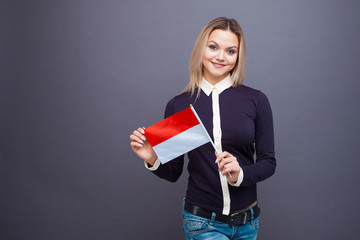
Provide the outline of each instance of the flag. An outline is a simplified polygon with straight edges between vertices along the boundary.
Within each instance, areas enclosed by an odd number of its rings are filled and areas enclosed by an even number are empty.
[[[192,106],[191,107],[177,113],[145,129],[145,135],[151,146],[152,146],[160,161],[163,164],[204,144],[208,142],[212,141],[198,116]]]

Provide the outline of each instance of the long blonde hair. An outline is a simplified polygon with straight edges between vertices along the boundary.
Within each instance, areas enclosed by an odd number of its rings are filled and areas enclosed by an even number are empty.
[[[230,71],[232,83],[232,86],[236,86],[242,84],[244,78],[245,72],[245,65],[246,51],[244,35],[242,30],[238,22],[234,19],[229,19],[224,17],[220,17],[213,20],[203,27],[195,43],[190,60],[189,69],[190,76],[190,80],[188,84],[182,92],[190,92],[192,95],[197,90],[199,95],[200,91],[200,84],[202,80],[203,74],[203,69],[202,60],[203,54],[207,44],[209,35],[216,29],[227,30],[231,31],[237,36],[239,43],[238,59],[233,69]]]

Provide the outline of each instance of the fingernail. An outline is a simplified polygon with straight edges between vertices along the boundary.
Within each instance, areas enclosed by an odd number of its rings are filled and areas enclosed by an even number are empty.
[[[219,159],[217,158],[215,161],[215,163],[219,163]]]
[[[140,147],[143,147],[143,145],[141,144],[136,144]]]
[[[140,139],[141,144],[145,144],[143,143],[145,142]]]
[[[142,136],[142,140],[145,141],[146,141],[146,140],[145,136]]]
[[[142,134],[145,134],[144,129],[140,129]]]

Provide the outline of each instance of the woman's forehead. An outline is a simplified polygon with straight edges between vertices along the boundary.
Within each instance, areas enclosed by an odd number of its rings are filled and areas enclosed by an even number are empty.
[[[232,46],[238,47],[238,39],[235,33],[232,32],[228,30],[217,29],[213,31],[212,31],[210,35],[209,34],[208,42],[210,42],[211,41],[217,43],[215,44],[225,45],[229,47]]]

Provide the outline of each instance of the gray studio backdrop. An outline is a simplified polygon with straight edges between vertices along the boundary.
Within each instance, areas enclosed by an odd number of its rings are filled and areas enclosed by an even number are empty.
[[[355,0],[312,0],[292,1],[284,0],[258,1],[163,0],[145,1],[9,1],[1,1],[0,134],[0,240],[151,239],[183,239],[181,224],[181,207],[186,187],[187,172],[174,184],[157,178],[145,169],[143,162],[134,155],[129,146],[129,134],[137,127],[150,125],[162,119],[164,108],[169,99],[180,92],[188,81],[188,63],[193,44],[202,26],[215,17],[224,16],[236,18],[242,26],[246,37],[248,54],[245,84],[266,93],[272,105],[275,124],[278,167],[275,176],[259,184],[259,200],[262,210],[259,240],[346,239],[359,238],[357,223],[360,216],[359,143],[360,34],[360,2]]]

